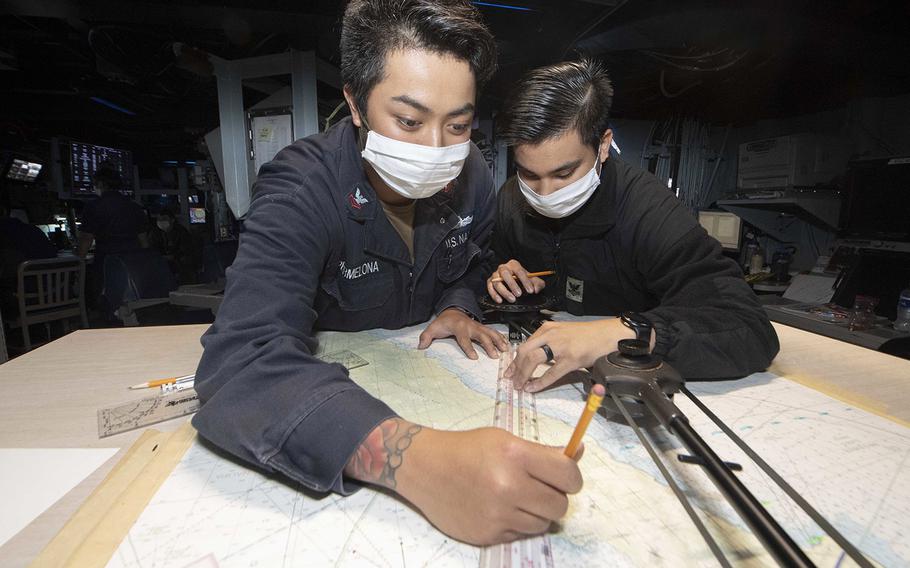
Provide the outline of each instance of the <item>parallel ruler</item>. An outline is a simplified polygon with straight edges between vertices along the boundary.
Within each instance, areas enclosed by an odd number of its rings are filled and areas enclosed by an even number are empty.
[[[538,414],[535,394],[515,390],[511,380],[502,376],[515,357],[517,345],[511,342],[509,351],[501,354],[494,411],[494,426],[501,428],[514,434],[521,438],[539,442],[539,431]],[[545,534],[508,543],[485,547],[481,553],[480,568],[553,568],[554,564],[549,536]]]
[[[175,392],[148,397],[100,409],[97,414],[99,439],[197,412],[200,405],[194,388],[187,388]],[[318,357],[325,362],[343,364],[348,370],[370,364],[366,360],[349,350],[342,350]]]

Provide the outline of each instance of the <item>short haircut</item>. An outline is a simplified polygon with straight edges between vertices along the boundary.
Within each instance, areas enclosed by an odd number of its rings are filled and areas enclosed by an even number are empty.
[[[575,62],[563,62],[535,69],[526,74],[515,86],[498,119],[496,137],[510,146],[525,144],[535,145],[573,130],[577,130],[583,142],[597,149],[603,135],[608,128],[613,89],[605,67],[595,60],[583,59]]]
[[[93,183],[102,182],[105,186],[104,191],[112,191],[121,189],[123,185],[122,177],[114,164],[109,161],[105,160],[100,162],[92,177]]]
[[[352,0],[345,11],[342,25],[341,44],[341,73],[344,83],[348,86],[361,113],[365,113],[367,99],[374,86],[383,79],[385,63],[389,54],[396,50],[419,49],[442,55],[449,55],[468,63],[474,75],[478,91],[495,72],[497,52],[495,41],[477,9],[467,0]]]

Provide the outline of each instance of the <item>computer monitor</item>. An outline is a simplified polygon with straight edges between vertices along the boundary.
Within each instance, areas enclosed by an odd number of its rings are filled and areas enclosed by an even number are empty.
[[[741,239],[741,218],[732,213],[723,211],[699,211],[698,216],[699,222],[709,235],[717,240],[725,250],[739,250]]]
[[[42,164],[18,158],[13,158],[6,173],[7,178],[15,181],[28,182],[33,182],[38,176],[42,168]]]
[[[902,289],[910,285],[910,253],[905,252],[868,249],[860,249],[849,258],[831,302],[850,309],[854,304],[857,295],[871,296],[878,299],[878,304],[875,310],[875,314],[894,320],[896,316],[898,299]]]
[[[103,160],[112,163],[120,175],[123,183],[121,190],[128,192],[132,191],[133,181],[133,171],[132,156],[131,151],[79,142],[74,142],[69,143],[70,167],[69,185],[72,197],[89,196],[94,193],[93,175]]]
[[[846,185],[846,198],[844,202],[844,220],[840,236],[890,241],[910,241],[910,156],[901,156],[853,161],[849,164]]]

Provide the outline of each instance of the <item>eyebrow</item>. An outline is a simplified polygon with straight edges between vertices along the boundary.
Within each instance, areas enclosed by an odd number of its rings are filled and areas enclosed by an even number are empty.
[[[547,175],[553,175],[565,170],[573,170],[579,166],[582,162],[582,158],[574,161],[567,162],[552,170]],[[518,168],[532,174],[537,175],[537,173],[530,169],[522,165],[519,161],[515,160],[515,163]]]
[[[407,95],[401,95],[392,97],[392,101],[403,103],[411,107],[420,112],[430,114],[431,110],[423,104]],[[453,117],[473,113],[475,107],[473,103],[466,103],[465,105],[446,114],[447,117]]]

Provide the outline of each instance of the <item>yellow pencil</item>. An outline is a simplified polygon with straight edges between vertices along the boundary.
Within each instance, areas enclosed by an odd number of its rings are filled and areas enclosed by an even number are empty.
[[[577,424],[565,451],[566,456],[573,458],[577,452],[582,439],[593,416],[600,406],[605,395],[605,389],[603,385],[599,384],[595,384],[591,390],[587,399],[585,408]]]
[[[130,389],[134,389],[155,388],[163,385],[194,380],[194,374],[186,375],[185,376],[168,378],[150,381],[148,382],[135,385],[129,387]]]
[[[555,274],[555,271],[551,270],[546,270],[548,271],[532,272],[527,274],[528,277],[538,277],[547,276]],[[500,277],[498,277],[491,279],[491,283],[501,282],[504,280]]]

